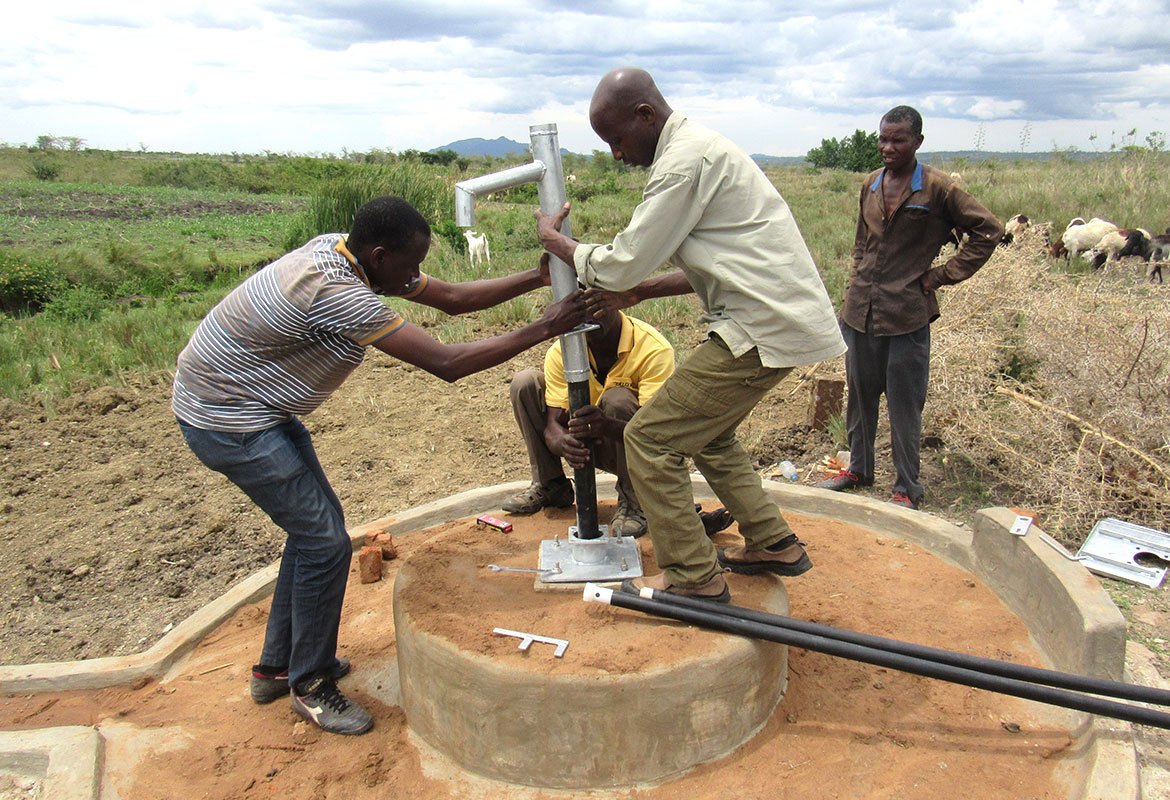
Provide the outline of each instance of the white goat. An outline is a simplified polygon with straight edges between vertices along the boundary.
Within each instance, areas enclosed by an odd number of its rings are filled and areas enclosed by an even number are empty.
[[[1122,255],[1137,255],[1145,260],[1149,260],[1151,235],[1144,229],[1136,228],[1134,229],[1118,229],[1107,233],[1099,240],[1095,246],[1085,253],[1083,257],[1093,262],[1094,267],[1098,268],[1119,260]]]
[[[1116,225],[1103,219],[1095,217],[1082,224],[1070,225],[1062,236],[1062,243],[1070,258],[1077,256],[1081,252],[1090,250],[1098,244],[1104,236],[1119,229]]]
[[[471,265],[474,266],[485,261],[490,263],[490,250],[487,239],[486,234],[479,234],[471,230],[464,230],[464,236],[467,241],[469,258]]]

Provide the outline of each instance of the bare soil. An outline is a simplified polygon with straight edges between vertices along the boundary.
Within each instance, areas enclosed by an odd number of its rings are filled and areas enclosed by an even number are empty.
[[[203,467],[185,445],[169,409],[170,377],[161,375],[120,386],[81,390],[49,411],[0,400],[0,663],[17,664],[123,655],[145,649],[199,607],[279,556],[284,536],[229,481]],[[508,403],[507,382],[516,369],[541,364],[542,347],[497,368],[450,385],[376,353],[306,422],[352,527],[472,487],[528,479],[528,467]],[[216,749],[212,774],[238,777],[237,794],[208,792],[207,796],[241,796],[256,766],[270,761],[277,772],[313,750],[312,764],[345,763],[384,793],[401,781],[404,795],[445,798],[450,787],[400,772],[419,769],[419,752],[410,744],[399,708],[378,709],[379,738],[356,744],[327,736],[307,751],[300,741],[314,736],[294,727],[291,712],[260,710],[240,702],[240,726],[249,729],[262,719],[281,723],[250,740],[229,737]],[[838,768],[872,744],[897,752],[939,732],[921,700],[922,686],[857,671],[837,683],[797,682],[787,702],[808,710],[879,681],[886,686],[873,708],[914,701],[922,714],[914,737],[885,731],[851,710],[847,726],[829,716],[800,731],[821,747],[841,736],[851,744]],[[815,479],[808,468],[839,448],[827,434],[806,429],[808,388],[791,378],[775,390],[741,429],[742,439],[762,469],[788,458],[802,468],[802,481]],[[241,612],[235,623],[246,643],[212,666],[231,661],[232,668],[197,680],[244,699],[245,671],[258,650],[263,607]],[[139,697],[151,698],[138,725],[162,725],[174,701],[197,702],[183,682],[166,687],[112,689],[100,694],[101,706],[112,713],[137,707]],[[972,506],[934,453],[924,451],[924,473],[929,495],[923,509],[969,525]],[[1165,642],[1169,605],[1164,592],[1127,592],[1123,606],[1133,630],[1148,642]],[[924,751],[961,786],[968,777],[948,755],[974,737],[973,751],[999,749],[998,717],[977,732],[949,730]],[[901,596],[890,604],[905,622],[908,598],[941,599],[949,591],[930,583],[905,591],[906,570],[891,566],[915,561],[899,557],[883,560],[885,581]],[[838,624],[863,621],[841,612],[825,613],[828,596],[805,581],[794,598],[794,612]],[[726,797],[723,773],[712,772],[686,785],[686,796]],[[754,744],[734,761],[749,776],[776,769]],[[316,778],[303,781],[317,792],[297,795],[282,790],[260,796],[333,797],[341,790]],[[1170,758],[1165,738],[1153,739],[1146,766],[1165,770]],[[943,645],[978,652],[979,641],[967,642],[961,625],[952,627]],[[53,725],[51,716],[34,715],[22,721],[6,715],[0,728]],[[879,469],[876,485],[863,492],[884,500],[891,479]],[[791,724],[782,714],[767,734],[790,747],[794,741],[778,729]],[[805,758],[777,753],[787,780]],[[796,675],[809,675],[814,654],[793,659]],[[735,796],[775,796],[759,785]],[[1148,661],[1168,674],[1156,646]],[[695,332],[677,336],[684,351]],[[914,638],[889,622],[897,637]]]
[[[270,797],[292,800],[479,797],[511,800],[579,796],[502,784],[466,774],[412,734],[398,705],[387,703],[380,673],[396,663],[392,581],[404,562],[413,565],[411,614],[420,630],[443,637],[465,651],[532,673],[589,676],[619,670],[662,669],[713,648],[720,634],[615,608],[582,603],[578,592],[533,592],[532,576],[488,572],[485,563],[532,564],[538,541],[563,533],[572,516],[562,510],[518,521],[514,534],[498,534],[463,519],[395,539],[400,553],[377,583],[362,584],[353,569],[343,617],[342,650],[356,666],[342,685],[375,716],[375,729],[359,739],[326,735],[301,721],[284,701],[256,707],[245,694],[248,665],[263,635],[267,604],[247,606],[213,635],[166,681],[92,692],[56,693],[0,700],[2,727],[97,724],[107,739],[106,784],[125,800]],[[632,799],[822,797],[913,798],[1059,798],[1069,796],[1071,742],[1062,713],[1036,704],[793,648],[786,695],[764,728],[738,751],[656,786],[588,793],[595,797]],[[918,547],[840,523],[792,515],[793,528],[807,541],[817,568],[787,583],[794,616],[1030,664],[1041,663],[1024,626],[986,587]],[[489,634],[493,624],[569,639],[569,648],[560,660],[538,647],[520,653],[514,640]],[[730,576],[733,592],[747,606],[761,597],[770,578]],[[720,546],[739,541],[734,527],[718,536]],[[615,508],[604,500],[598,513],[604,523]],[[652,565],[650,542],[639,543]]]

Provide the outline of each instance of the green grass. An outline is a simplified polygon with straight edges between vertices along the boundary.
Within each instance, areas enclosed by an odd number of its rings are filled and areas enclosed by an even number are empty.
[[[110,249],[138,253],[142,257],[182,250],[209,264],[251,265],[279,254],[282,235],[305,205],[302,199],[286,195],[248,195],[170,188],[125,186],[106,184],[46,183],[20,180],[0,183],[0,246],[14,250],[35,250],[39,258],[58,258],[64,270],[82,254],[96,255]]]
[[[48,403],[69,393],[71,386],[119,380],[128,372],[168,369],[202,314],[249,273],[324,228],[339,229],[347,208],[372,192],[406,193],[427,207],[436,236],[423,270],[446,280],[461,281],[508,274],[535,266],[540,254],[535,235],[533,186],[519,187],[476,204],[476,229],[488,235],[493,257],[490,264],[472,270],[459,230],[450,218],[455,181],[517,163],[491,160],[431,167],[378,151],[312,158],[301,156],[183,156],[176,154],[41,151],[0,146],[0,265],[28,263],[59,278],[44,313],[0,317],[0,396]],[[1003,219],[1020,212],[1060,230],[1072,216],[1103,216],[1122,226],[1164,231],[1170,200],[1170,155],[1139,149],[1085,162],[1068,159],[975,162],[938,165],[961,172],[969,190]],[[784,166],[766,171],[793,211],[831,297],[838,303],[849,276],[860,174]],[[572,233],[583,241],[606,242],[624,228],[641,197],[645,171],[626,169],[604,158],[572,158],[565,168],[579,178],[569,188]],[[467,340],[489,329],[519,325],[537,318],[549,298],[547,290],[519,298],[471,318],[455,319],[416,304],[390,300],[408,317],[445,341]],[[670,298],[641,304],[635,312],[673,337],[672,330],[694,331],[698,309],[693,298]],[[46,160],[56,165],[55,179],[33,180],[32,165]],[[256,193],[258,188],[278,185],[280,193]],[[190,182],[195,188],[156,184]]]
[[[22,319],[0,316],[0,395],[16,401],[33,402],[51,408],[54,401],[77,389],[106,384],[121,385],[129,375],[172,369],[176,355],[207,312],[229,289],[219,288],[188,297],[164,299],[147,298],[136,304],[124,303],[102,311],[98,318],[79,324],[44,314]]]

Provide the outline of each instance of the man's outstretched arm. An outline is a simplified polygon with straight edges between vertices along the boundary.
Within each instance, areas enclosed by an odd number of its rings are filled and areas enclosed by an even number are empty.
[[[510,275],[463,282],[449,282],[430,276],[424,291],[407,299],[441,310],[452,315],[468,313],[495,306],[533,290],[551,285],[548,255],[543,254],[538,267]]]
[[[585,309],[582,292],[576,291],[563,299],[548,306],[540,319],[521,328],[496,336],[473,342],[446,344],[435,339],[419,327],[407,323],[381,339],[373,343],[376,348],[393,357],[418,367],[448,382],[453,382],[463,377],[498,365],[536,344],[571,330],[585,320]]]

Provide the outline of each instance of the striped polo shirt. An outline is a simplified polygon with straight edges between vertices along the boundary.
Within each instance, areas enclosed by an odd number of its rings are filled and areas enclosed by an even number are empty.
[[[244,432],[266,429],[312,411],[328,398],[363,360],[366,346],[400,329],[407,322],[374,293],[360,265],[348,251],[342,234],[325,234],[253,274],[208,313],[179,357],[173,386],[172,409],[179,420],[206,430]],[[401,296],[412,297],[422,292],[428,280],[423,274]]]

